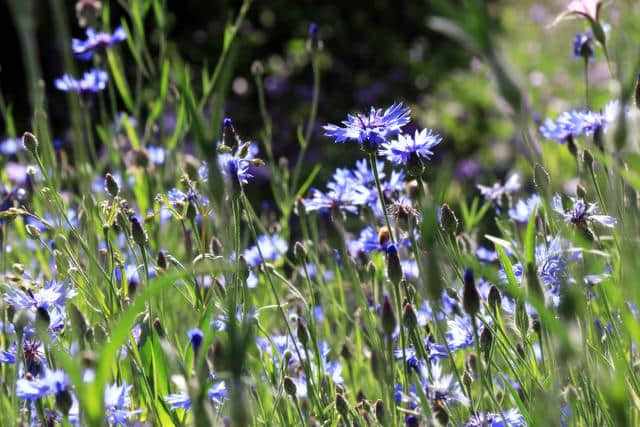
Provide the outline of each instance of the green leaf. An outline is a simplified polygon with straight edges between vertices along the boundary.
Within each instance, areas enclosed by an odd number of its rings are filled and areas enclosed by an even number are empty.
[[[529,219],[525,235],[525,257],[527,265],[535,266],[535,245],[536,241],[535,228],[537,213],[537,209],[534,209]]]
[[[127,82],[122,72],[121,66],[116,55],[113,50],[107,50],[107,59],[110,67],[111,75],[115,81],[116,87],[123,101],[126,105],[129,111],[133,111],[134,105],[130,94],[130,90]]]

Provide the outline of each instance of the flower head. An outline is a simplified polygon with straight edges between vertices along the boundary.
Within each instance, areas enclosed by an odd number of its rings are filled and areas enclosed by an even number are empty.
[[[79,80],[68,74],[64,74],[61,78],[56,79],[54,83],[56,88],[62,91],[69,92],[76,92],[81,94],[92,93],[96,93],[104,89],[108,80],[108,75],[106,71],[95,68],[84,73],[83,77]]]
[[[114,30],[113,35],[105,32],[97,32],[92,28],[90,27],[86,29],[86,40],[72,39],[72,50],[78,59],[85,61],[91,60],[95,51],[101,48],[105,48],[125,40],[127,36],[124,27],[120,25]]]
[[[272,235],[262,235],[258,237],[256,245],[253,246],[244,251],[244,256],[246,261],[249,266],[255,267],[261,264],[263,261],[268,262],[273,262],[281,259],[288,249],[288,243],[277,234]]]
[[[584,17],[592,21],[598,21],[599,13],[600,9],[602,5],[602,0],[572,0],[567,7],[567,12],[574,14]]]
[[[572,205],[570,209],[566,210],[563,206],[561,196],[557,194],[553,197],[552,204],[552,208],[566,223],[571,224],[579,228],[584,228],[593,223],[598,223],[612,229],[617,222],[615,218],[607,215],[600,215],[597,203],[586,203],[580,198],[570,197]]]
[[[595,52],[593,42],[593,31],[587,31],[585,32],[578,32],[575,36],[573,42],[573,55],[575,59],[580,59],[584,58],[590,60],[595,60]]]
[[[429,160],[434,153],[430,150],[441,142],[442,138],[438,135],[427,129],[420,131],[416,130],[414,136],[404,134],[400,134],[396,140],[387,143],[383,143],[379,154],[383,156],[392,163],[398,165],[406,165],[424,160]]]
[[[402,127],[410,121],[410,109],[401,103],[395,103],[386,110],[371,108],[368,115],[357,113],[354,115],[349,114],[346,120],[342,122],[343,127],[332,124],[328,124],[323,127],[326,136],[334,138],[336,143],[342,143],[349,140],[358,142],[365,148],[373,150],[377,149],[391,137],[400,133]]]

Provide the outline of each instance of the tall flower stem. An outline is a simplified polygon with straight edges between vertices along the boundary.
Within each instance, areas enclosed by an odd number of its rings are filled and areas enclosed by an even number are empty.
[[[391,241],[395,244],[395,239],[393,233],[388,216],[383,192],[380,183],[379,175],[376,162],[375,156],[372,152],[369,156],[371,167],[374,174],[374,178],[380,201],[385,220],[389,233]]]
[[[588,65],[589,59],[590,58],[586,57],[584,59],[584,69],[585,89],[585,93],[586,107],[589,108],[589,69]]]

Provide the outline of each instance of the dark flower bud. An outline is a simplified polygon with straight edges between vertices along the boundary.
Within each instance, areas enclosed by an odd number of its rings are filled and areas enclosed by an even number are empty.
[[[294,255],[296,259],[297,259],[300,264],[304,263],[306,259],[306,250],[304,244],[299,241],[295,243],[294,248]]]
[[[55,393],[55,401],[57,409],[65,416],[67,416],[73,403],[72,397],[70,392],[66,386],[64,389],[59,392]]]
[[[381,321],[384,334],[390,336],[394,332],[396,325],[396,320],[395,316],[390,299],[385,295],[381,310]]]
[[[348,344],[345,342],[342,346],[341,351],[341,355],[344,359],[348,361],[351,360],[352,356],[352,353],[350,349]]]
[[[297,323],[297,337],[300,342],[302,346],[306,348],[309,340],[309,334],[308,330],[303,322],[300,318],[298,318]]]
[[[450,234],[456,234],[458,229],[459,223],[457,218],[454,212],[448,204],[443,204],[441,208],[440,226],[445,233]]]
[[[483,353],[486,361],[488,360],[493,340],[493,336],[491,330],[485,326],[480,336],[480,349]]]
[[[25,132],[23,135],[23,144],[26,149],[32,154],[35,156],[37,153],[39,144],[38,140],[35,135],[29,132]]]
[[[89,324],[85,316],[78,308],[75,304],[71,303],[69,306],[69,310],[71,318],[71,323],[75,333],[79,336],[85,336],[86,332],[89,327]]]
[[[287,376],[285,376],[283,382],[284,389],[286,393],[292,397],[296,397],[297,387],[295,383],[291,377]]]
[[[385,414],[384,411],[384,405],[382,400],[378,399],[375,403],[375,412],[376,418],[381,425],[384,425]]]
[[[161,250],[159,250],[157,254],[156,261],[157,266],[163,270],[165,270],[168,268],[168,264],[167,259],[165,253],[165,251]]]
[[[338,412],[342,417],[346,419],[347,418],[350,411],[349,404],[341,393],[337,393],[336,396],[335,401],[335,405]]]
[[[408,303],[404,305],[403,314],[403,323],[410,331],[417,327],[418,321],[417,315],[415,309],[412,304]]]
[[[137,217],[133,216],[130,218],[131,226],[131,232],[134,242],[143,248],[146,244],[148,239],[147,234],[142,225],[139,221]]]
[[[254,60],[251,66],[251,72],[253,75],[260,76],[265,73],[264,72],[264,66],[262,62],[258,60]]]
[[[480,308],[480,296],[476,288],[474,276],[473,272],[470,268],[466,268],[463,274],[464,285],[463,296],[463,307],[466,313],[471,316],[475,316],[478,312]]]
[[[76,17],[78,21],[78,25],[81,27],[93,26],[96,22],[99,15],[100,15],[102,8],[102,3],[98,0],[77,0],[75,7]]]
[[[243,283],[246,282],[250,275],[249,267],[243,254],[238,257],[239,269],[239,273],[240,279]]]
[[[488,302],[489,306],[496,309],[496,310],[500,308],[501,304],[501,297],[500,292],[496,286],[492,285],[489,291],[488,298]]]
[[[540,319],[536,316],[535,315],[532,319],[532,329],[538,334],[540,334],[541,330],[541,324]]]
[[[37,227],[32,224],[27,224],[25,227],[27,233],[30,237],[34,239],[38,239],[40,236],[40,231]]]
[[[286,362],[288,363],[291,359],[292,359],[293,355],[290,349],[288,349],[283,353],[283,357],[285,361]]]
[[[585,199],[587,194],[586,188],[581,184],[578,184],[576,188],[576,194],[578,198]]]
[[[214,255],[218,255],[221,254],[222,250],[222,244],[218,238],[214,236],[210,239],[209,248],[209,252]]]
[[[390,244],[385,251],[386,255],[385,259],[386,261],[386,265],[387,275],[390,281],[395,285],[399,284],[403,277],[403,272],[400,260],[398,254],[396,246],[394,244]]]
[[[586,148],[583,152],[583,162],[585,166],[589,169],[592,169],[594,160],[592,153],[587,149]]]
[[[467,370],[465,370],[463,376],[462,381],[463,383],[467,388],[470,387],[473,382],[473,377],[471,373]]]
[[[120,190],[119,186],[117,182],[111,173],[107,173],[105,176],[105,188],[109,194],[113,197],[115,197],[118,195]]]
[[[516,345],[516,352],[523,360],[526,356],[522,343],[518,342]]]
[[[367,274],[371,277],[375,277],[375,276],[377,272],[377,268],[374,262],[370,260],[367,264],[366,268]]]
[[[159,318],[157,317],[156,317],[153,322],[153,326],[158,336],[161,338],[165,337],[166,334],[161,322]]]
[[[27,309],[21,309],[17,311],[13,317],[13,324],[15,329],[18,336],[21,336],[24,330],[24,328],[28,326],[31,322],[31,317]]]
[[[551,183],[550,176],[544,167],[537,162],[534,167],[534,184],[536,188],[540,191],[545,190],[543,189],[548,188]]]

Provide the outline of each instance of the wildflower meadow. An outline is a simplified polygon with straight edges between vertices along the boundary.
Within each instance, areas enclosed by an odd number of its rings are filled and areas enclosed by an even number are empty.
[[[438,0],[392,4],[255,1],[174,2],[167,0],[5,0],[0,19],[11,31],[0,66],[0,426],[638,426],[640,418],[640,3],[627,0]]]

